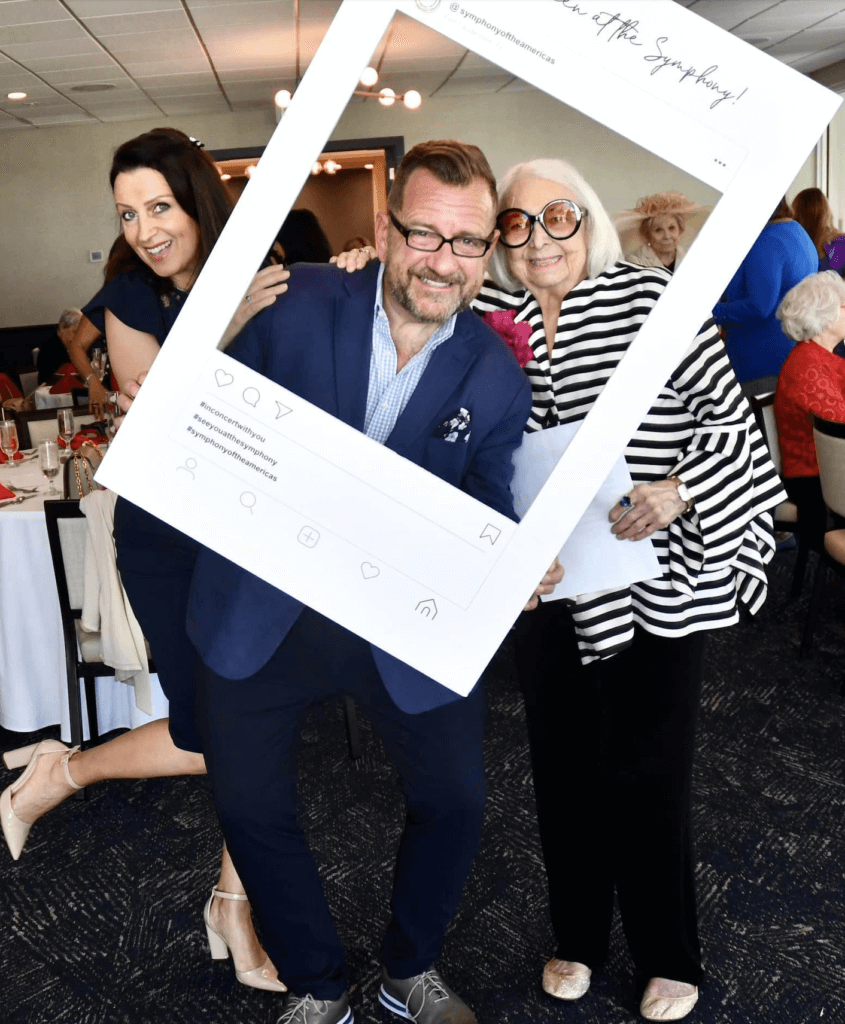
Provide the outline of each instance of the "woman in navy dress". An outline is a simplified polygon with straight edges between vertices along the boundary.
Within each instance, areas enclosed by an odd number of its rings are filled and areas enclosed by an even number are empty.
[[[121,145],[115,152],[110,177],[122,233],[106,268],[106,284],[85,309],[86,316],[106,335],[112,367],[123,388],[133,393],[151,366],[230,213],[231,204],[213,161],[192,139],[173,128],[155,129]],[[121,498],[115,506],[115,537],[118,565],[130,603],[149,642],[170,707],[170,719],[152,722],[89,750],[68,750],[55,740],[44,741],[32,751],[25,774],[0,797],[3,831],[13,856],[19,857],[31,824],[75,790],[101,780],[205,773],[205,766],[195,722],[194,650],[185,632],[187,599],[197,548],[195,541]],[[225,847],[220,878],[204,910],[212,956],[223,959],[231,952],[239,981],[252,987],[285,990],[254,932],[247,898]],[[230,341],[252,315],[268,306],[286,287],[287,270],[273,266],[259,271],[223,338]]]

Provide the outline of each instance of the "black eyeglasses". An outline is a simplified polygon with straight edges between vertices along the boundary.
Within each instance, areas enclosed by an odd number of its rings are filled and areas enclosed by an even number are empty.
[[[500,241],[505,247],[516,248],[526,245],[532,234],[535,222],[539,222],[547,234],[555,240],[564,240],[576,234],[588,212],[582,209],[574,202],[564,199],[550,201],[536,216],[518,208],[510,208],[503,211],[497,217],[497,227],[500,232]]]
[[[403,226],[391,212],[389,215],[392,225],[404,236],[407,246],[418,251],[431,252],[437,252],[446,242],[450,245],[454,255],[467,258],[479,258],[484,256],[493,244],[492,240],[483,239],[470,236],[458,236],[447,239],[438,233],[422,229],[409,229]]]

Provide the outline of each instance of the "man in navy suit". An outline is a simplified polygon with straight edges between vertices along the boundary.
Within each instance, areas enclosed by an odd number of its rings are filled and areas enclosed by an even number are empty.
[[[381,1003],[398,1016],[425,1024],[475,1024],[471,1011],[433,968],[478,845],[485,797],[482,745],[484,702],[480,685],[463,698],[212,552],[205,550],[197,563],[188,627],[204,666],[198,712],[212,789],[228,847],[260,923],[266,950],[291,990],[279,1024],[351,1024],[344,953],[331,919],[313,858],[296,821],[297,740],[302,722],[312,704],[333,693],[348,692],[367,713],[400,773],[408,813],[396,863],[390,920],[382,945]],[[293,268],[289,291],[247,325],[228,353],[505,515],[515,518],[509,489],[512,463],[531,406],[528,381],[504,343],[467,306],[479,291],[497,231],[495,179],[479,148],[449,141],[416,145],[404,158],[389,198],[389,212],[377,215],[377,247],[380,260],[355,276],[325,265]],[[555,565],[534,593],[548,593],[561,576]]]

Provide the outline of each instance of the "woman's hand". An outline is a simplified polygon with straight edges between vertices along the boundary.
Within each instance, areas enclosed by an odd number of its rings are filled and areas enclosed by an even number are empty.
[[[374,248],[370,246],[343,252],[337,256],[331,258],[330,262],[337,264],[338,268],[347,270],[348,273],[352,273],[365,267],[368,262],[377,257],[377,253]]]
[[[90,410],[97,420],[105,419],[107,403],[107,392],[102,383],[94,373],[88,383],[88,402]]]
[[[533,611],[538,605],[540,596],[548,594],[552,592],[557,584],[562,580],[564,573],[564,569],[556,558],[535,590],[531,598],[524,608],[525,611]]]
[[[288,288],[287,281],[290,275],[289,271],[282,266],[276,265],[264,268],[255,275],[246,294],[240,303],[222,339],[224,347],[236,337],[250,319],[262,310],[273,304],[277,295],[283,294]]]
[[[678,483],[676,479],[667,479],[648,484],[637,485],[615,505],[609,514],[609,520],[614,523],[611,531],[621,540],[641,540],[664,528],[685,511],[687,504],[678,494]]]
[[[128,413],[147,375],[147,371],[139,374],[137,379],[127,381],[123,387],[118,397],[118,405],[124,414]],[[115,432],[122,422],[123,416],[115,418]]]

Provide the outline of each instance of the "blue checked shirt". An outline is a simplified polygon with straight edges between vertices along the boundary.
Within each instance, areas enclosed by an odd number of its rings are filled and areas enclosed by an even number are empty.
[[[398,356],[382,301],[384,269],[383,263],[379,270],[376,292],[368,392],[364,433],[379,443],[384,443],[392,431],[399,416],[408,403],[426,368],[435,349],[453,335],[457,316],[452,317],[432,334],[421,350],[397,373]]]

